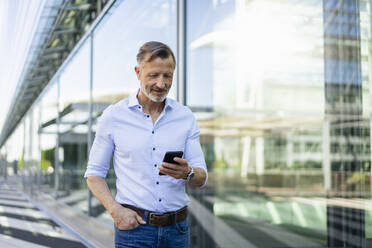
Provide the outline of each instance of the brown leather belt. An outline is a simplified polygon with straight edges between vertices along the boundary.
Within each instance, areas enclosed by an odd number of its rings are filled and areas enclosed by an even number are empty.
[[[121,204],[123,207],[131,209],[135,211],[140,216],[148,223],[151,225],[158,226],[165,226],[174,224],[177,222],[184,220],[187,216],[187,206],[179,210],[173,212],[163,213],[163,214],[152,212],[138,208],[135,207],[130,205],[125,204]]]

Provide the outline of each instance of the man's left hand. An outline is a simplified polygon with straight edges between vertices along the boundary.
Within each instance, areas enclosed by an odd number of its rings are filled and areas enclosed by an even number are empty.
[[[185,159],[179,158],[177,157],[173,159],[175,160],[174,161],[180,164],[162,162],[162,164],[159,168],[159,170],[160,172],[173,177],[173,178],[180,179],[186,179],[189,172],[191,168],[190,167]]]

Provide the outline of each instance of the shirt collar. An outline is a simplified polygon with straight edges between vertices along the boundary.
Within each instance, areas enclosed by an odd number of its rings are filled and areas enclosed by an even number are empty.
[[[129,109],[131,107],[137,106],[140,106],[139,101],[138,103],[137,95],[139,91],[138,89],[137,91],[134,95],[133,93],[129,98],[128,105]]]
[[[137,106],[140,106],[137,96],[138,94],[140,89],[138,89],[137,92],[129,97],[128,106],[129,108]],[[165,100],[165,109],[172,108],[174,107],[174,104],[172,100],[167,97]]]

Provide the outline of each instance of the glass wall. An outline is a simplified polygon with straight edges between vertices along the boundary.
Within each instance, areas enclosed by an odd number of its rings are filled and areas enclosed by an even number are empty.
[[[55,80],[45,91],[41,98],[41,123],[39,132],[40,138],[41,160],[41,173],[43,177],[41,184],[43,191],[56,195],[54,191],[58,189],[59,181],[58,174],[56,171],[56,167],[59,167],[59,161],[56,160],[57,146],[58,142],[57,138],[58,138],[57,132],[58,132],[57,124],[58,108],[58,99],[59,93],[58,84]]]
[[[176,30],[176,1],[168,0],[162,0],[156,1],[148,0],[142,1],[128,0],[117,2],[98,26],[95,30],[93,35],[93,95],[94,111],[93,116],[94,120],[92,130],[95,134],[97,117],[108,105],[116,102],[136,93],[139,88],[139,83],[135,73],[134,68],[137,64],[136,55],[140,46],[145,42],[151,40],[155,40],[167,43],[176,54]],[[92,198],[92,215],[107,222],[112,222],[111,217],[97,199]],[[112,166],[106,179],[113,194],[115,194],[115,178]],[[175,98],[176,92],[175,81],[169,96]]]
[[[88,38],[81,44],[77,53],[71,57],[68,63],[60,73],[59,80],[60,89],[59,104],[59,145],[60,177],[59,190],[61,194],[58,200],[85,213],[88,213],[88,201],[87,186],[83,176],[86,168],[88,147],[87,146],[88,136],[89,109],[90,93],[90,66],[91,40]]]
[[[6,142],[5,146],[7,163],[1,170],[3,176],[6,169],[6,176],[21,176],[23,188],[28,194],[33,194],[35,189],[40,185],[40,166],[41,162],[40,141],[40,136],[38,133],[40,117],[40,103],[35,103],[33,107],[28,112]]]
[[[177,63],[186,65],[185,80],[186,105],[195,113],[201,132],[200,139],[209,171],[209,181],[204,189],[188,189],[192,203],[190,207],[191,247],[372,247],[371,138],[370,134],[372,58],[371,35],[371,1],[365,0],[281,0],[186,0],[185,35],[178,28],[177,4],[182,1],[166,0],[127,0],[115,2],[55,78],[6,143],[7,162],[12,162],[13,173],[25,172],[25,158],[37,167],[42,175],[41,188],[62,202],[111,225],[111,217],[94,197],[88,198],[87,188],[83,175],[87,162],[90,134],[94,137],[97,119],[106,107],[136,93],[140,85],[134,71],[137,49],[146,41],[157,40],[168,44],[176,54],[179,38],[186,37],[186,59]],[[107,179],[111,192],[115,195],[115,175],[111,167]],[[178,84],[175,80],[169,96],[175,98]]]
[[[136,59],[136,55],[140,46],[145,42],[151,40],[161,41],[169,45],[174,52],[176,52],[176,26],[177,22],[176,15],[176,1],[168,0],[150,1],[152,0],[137,1],[131,0],[119,1],[109,12],[94,32],[94,45],[93,52],[94,56],[93,75],[93,98],[95,103],[110,103],[118,101],[136,92],[139,87],[139,84],[133,67],[137,65]],[[174,87],[169,95],[174,98],[176,90]]]
[[[29,155],[28,164],[28,171],[27,190],[32,194],[33,194],[40,189],[41,179],[41,159],[40,140],[40,136],[38,132],[40,126],[40,122],[41,106],[39,102],[36,102],[32,107],[28,114],[29,122],[29,137],[30,135],[28,146],[29,147],[28,151]]]
[[[371,183],[369,118],[370,114],[369,100],[371,96],[369,78],[371,74],[370,30],[371,24],[369,1],[275,1],[271,0],[201,1],[187,1],[187,104],[195,111],[201,130],[201,139],[209,169],[209,183],[204,196],[195,193],[198,198],[212,214],[211,218],[225,224],[214,228],[227,229],[249,247],[249,243],[259,247],[308,247],[333,246],[364,247],[371,242],[371,210],[368,206],[371,202]],[[216,246],[226,247],[216,236],[217,232],[207,232],[216,242]]]
[[[6,175],[12,176],[13,175],[20,175],[20,173],[23,167],[24,143],[24,129],[23,131],[24,125],[23,127],[22,121],[17,127],[10,137],[7,141],[5,147],[5,154],[7,162],[7,171]]]

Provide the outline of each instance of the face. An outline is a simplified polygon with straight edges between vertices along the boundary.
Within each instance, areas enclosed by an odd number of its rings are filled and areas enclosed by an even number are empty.
[[[137,77],[140,82],[141,86],[141,93],[154,102],[163,102],[165,99],[170,89],[172,84],[174,68],[173,61],[170,55],[167,59],[156,58],[149,62],[143,62],[138,66],[135,67]]]

